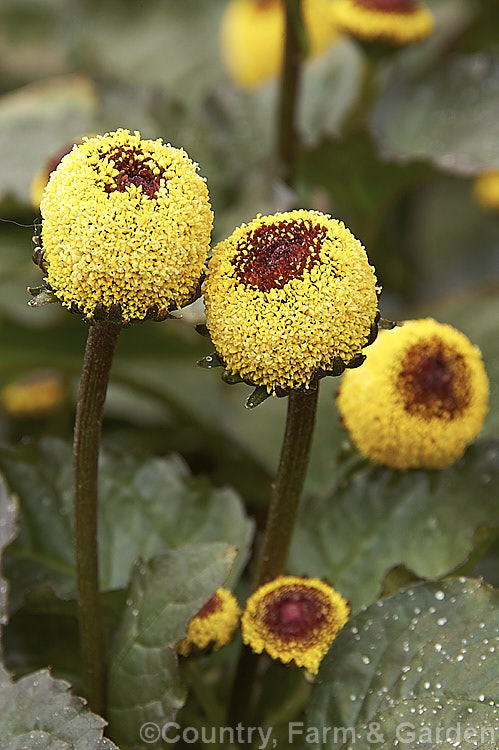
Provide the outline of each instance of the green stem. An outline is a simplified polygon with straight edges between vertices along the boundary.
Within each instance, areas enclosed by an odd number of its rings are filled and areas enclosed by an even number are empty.
[[[277,118],[277,148],[278,170],[279,175],[284,182],[291,186],[294,181],[298,139],[295,126],[300,76],[306,42],[303,30],[301,11],[301,0],[285,0],[285,41],[283,69],[280,85]]]
[[[101,715],[105,715],[106,699],[106,670],[104,640],[99,590],[97,529],[97,494],[98,460],[103,409],[114,351],[122,327],[108,322],[92,325],[89,330],[82,371],[77,405],[73,447],[76,567],[83,677],[86,694],[91,710]]]
[[[222,709],[213,691],[212,687],[206,684],[205,678],[203,672],[195,662],[195,659],[191,659],[184,665],[185,674],[188,679],[188,683],[189,687],[192,691],[210,726],[219,727],[223,725],[224,718]]]
[[[295,391],[289,395],[287,418],[278,471],[268,515],[257,578],[257,587],[283,574],[293,533],[300,499],[307,470],[315,421],[319,387],[312,394]]]
[[[291,392],[288,398],[288,408],[286,425],[277,475],[272,494],[256,582],[255,589],[267,582],[283,574],[295,525],[299,503],[307,471],[316,415],[319,387],[315,391],[308,393],[297,391]],[[239,722],[246,723],[251,714],[254,698],[254,687],[258,664],[258,656],[247,647],[243,647],[235,676],[229,718],[233,726]]]

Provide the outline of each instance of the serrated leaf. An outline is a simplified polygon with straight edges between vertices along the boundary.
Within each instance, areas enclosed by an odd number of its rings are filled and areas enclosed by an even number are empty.
[[[103,454],[100,463],[99,538],[101,587],[106,590],[127,587],[131,566],[138,557],[146,558],[189,543],[226,541],[238,549],[238,555],[230,580],[235,580],[245,560],[254,526],[247,517],[239,497],[231,489],[214,489],[205,479],[194,479],[180,457],[141,460],[128,456]],[[28,589],[49,583],[60,596],[71,596],[76,588],[72,538],[72,475],[70,446],[58,440],[46,439],[36,446],[26,446],[18,451],[6,449],[0,452],[0,464],[9,485],[20,497],[20,531],[18,539],[10,547],[5,563],[12,588],[12,608],[18,607]]]
[[[101,717],[91,713],[84,700],[71,695],[69,683],[59,680],[54,680],[46,669],[24,677],[15,683],[11,683],[5,670],[0,667],[0,750],[37,750],[43,748],[50,750],[69,748],[76,750],[116,750],[116,746],[110,741],[103,738],[103,732],[106,722]]]
[[[17,509],[14,500],[11,496],[5,483],[0,475],[0,633],[1,631],[1,625],[5,625],[7,620],[7,606],[8,584],[1,574],[2,570],[2,555],[5,548],[16,535],[16,528],[15,524],[17,513]],[[1,652],[1,640],[0,642],[0,654]]]
[[[186,546],[153,559],[148,563],[139,563],[135,568],[123,621],[116,637],[110,660],[109,687],[109,704],[110,734],[127,750],[144,750],[140,730],[148,722],[153,722],[160,727],[172,720],[185,701],[186,692],[178,674],[177,657],[172,646],[184,637],[188,623],[215,591],[226,579],[235,556],[235,550],[224,544],[200,544],[195,546]]]
[[[447,171],[460,174],[473,174],[481,170],[499,167],[499,136],[495,125],[499,117],[499,58],[494,54],[475,54],[471,55],[452,56],[448,62],[420,80],[401,79],[396,77],[377,104],[370,118],[370,131],[384,153],[403,162],[415,160],[427,160]]]
[[[436,583],[415,585],[389,598],[373,604],[347,623],[322,663],[317,682],[313,689],[307,716],[307,726],[314,728],[322,735],[322,727],[350,729],[348,734],[329,734],[327,747],[333,750],[341,748],[363,750],[374,747],[389,748],[399,745],[427,748],[448,748],[450,743],[436,734],[439,726],[446,730],[461,728],[461,740],[451,747],[463,748],[479,747],[483,750],[495,748],[499,732],[499,707],[498,703],[499,665],[496,654],[499,628],[499,594],[479,581],[453,578]],[[479,730],[488,726],[495,734],[474,745],[462,740],[466,727]],[[307,747],[323,747],[322,741],[314,740]]]
[[[400,473],[369,465],[328,495],[309,499],[303,505],[293,541],[288,567],[290,572],[328,578],[344,596],[352,601],[354,610],[372,602],[380,592],[384,577],[393,566],[403,564],[416,575],[426,578],[440,577],[451,571],[468,557],[474,546],[474,532],[481,524],[496,525],[499,521],[499,508],[496,500],[499,484],[499,441],[490,440],[473,444],[462,459],[447,469],[437,472],[412,471]]]

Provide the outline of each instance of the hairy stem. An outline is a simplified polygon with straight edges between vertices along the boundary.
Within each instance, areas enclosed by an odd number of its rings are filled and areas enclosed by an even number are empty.
[[[319,389],[309,393],[294,391],[288,396],[288,412],[279,465],[269,510],[255,588],[283,574],[294,529],[298,508],[307,470],[315,422]],[[258,656],[243,646],[234,681],[232,704],[228,715],[232,725],[247,722],[250,716],[254,699],[254,690],[258,664]]]
[[[84,358],[77,405],[73,448],[76,566],[83,678],[87,698],[91,709],[96,713],[104,716],[106,708],[106,668],[103,627],[99,593],[97,528],[97,500],[98,459],[103,410],[113,356],[121,326],[106,322],[92,325],[89,330]]]
[[[283,574],[294,528],[300,499],[307,470],[315,422],[318,394],[318,388],[313,393],[305,393],[298,391],[292,392],[288,398],[288,408],[287,419],[279,466],[268,515],[257,578],[257,587]]]
[[[285,42],[283,68],[280,85],[277,118],[277,148],[278,170],[279,175],[284,182],[291,186],[294,181],[298,140],[295,125],[300,75],[305,44],[301,13],[301,0],[285,0]]]

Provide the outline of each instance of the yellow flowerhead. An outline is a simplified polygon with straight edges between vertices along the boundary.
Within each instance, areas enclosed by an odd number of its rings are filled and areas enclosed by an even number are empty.
[[[476,176],[473,186],[473,192],[479,204],[488,209],[495,211],[499,211],[499,169],[484,171]]]
[[[284,4],[283,0],[230,0],[226,7],[221,27],[221,43],[223,59],[229,75],[235,84],[244,89],[253,89],[266,80],[279,74],[282,64],[284,45],[285,23]],[[310,55],[317,55],[338,35],[330,17],[330,0],[303,0],[302,5],[303,19],[308,38]]]
[[[377,292],[375,275],[362,245],[341,222],[315,211],[297,210],[258,218],[235,230],[229,238],[216,246],[209,264],[205,288],[207,326],[216,349],[228,372],[254,385],[266,387],[267,392],[307,387],[316,379],[326,374],[339,374],[346,365],[355,366],[363,360],[361,350],[372,338],[377,318]]]
[[[239,623],[241,611],[233,594],[227,589],[219,588],[198,613],[189,623],[186,636],[177,646],[177,650],[182,656],[187,656],[194,650],[201,650],[210,647],[213,651],[230,642]]]
[[[432,33],[435,23],[433,15],[428,8],[417,0],[336,0],[331,6],[331,11],[334,22],[340,30],[350,34],[364,41],[382,41],[397,45],[405,45],[421,41]]]
[[[5,411],[16,418],[38,418],[46,416],[59,408],[67,398],[68,394],[67,387],[59,376],[55,375],[45,374],[36,376],[24,381],[18,381],[7,384],[0,392],[0,404]]]
[[[309,579],[291,576],[281,576],[261,587],[249,597],[241,621],[243,641],[251,647],[254,652],[259,653],[265,650],[273,659],[278,659],[285,663],[293,662],[298,666],[302,666],[312,673],[317,673],[320,664],[330,645],[349,617],[350,609],[349,603],[329,585],[316,578]]]
[[[47,274],[46,281],[57,297],[67,308],[84,313],[88,319],[103,311],[124,322],[147,317],[165,317],[170,309],[179,308],[190,300],[198,288],[210,242],[212,216],[206,183],[197,173],[197,167],[183,150],[166,145],[161,141],[142,140],[139,133],[120,129],[107,135],[86,139],[63,158],[51,176],[41,201],[43,250],[41,264]]]
[[[438,323],[431,318],[407,322],[403,326],[383,333],[371,348],[366,362],[359,371],[346,373],[340,387],[337,403],[350,437],[359,451],[376,463],[399,469],[418,468],[442,468],[457,460],[480,430],[488,409],[488,382],[480,352],[465,335],[448,325]]]

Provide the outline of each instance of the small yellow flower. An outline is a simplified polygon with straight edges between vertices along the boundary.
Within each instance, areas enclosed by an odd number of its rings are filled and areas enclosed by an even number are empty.
[[[465,335],[448,325],[438,323],[431,318],[407,322],[401,327],[383,333],[370,348],[368,359],[359,371],[346,373],[341,384],[337,401],[340,412],[352,440],[359,451],[376,463],[399,469],[418,468],[442,468],[457,460],[480,430],[488,409],[488,382],[480,352]]]
[[[473,191],[476,199],[480,205],[487,209],[495,211],[499,210],[499,169],[488,170],[478,174],[473,183]]]
[[[266,387],[269,393],[282,389],[307,388],[313,380],[326,374],[334,374],[337,363],[353,364],[354,359],[362,361],[361,350],[370,340],[377,315],[377,292],[375,275],[362,245],[341,222],[315,211],[299,210],[257,218],[235,230],[229,238],[216,246],[209,264],[205,288],[207,326],[216,349],[229,373],[240,376],[253,385]]]
[[[417,0],[337,0],[331,6],[331,11],[334,22],[340,30],[366,41],[383,41],[398,45],[405,45],[421,41],[433,32],[435,23],[433,15],[425,5]]]
[[[239,623],[241,611],[233,594],[227,589],[219,588],[193,619],[189,623],[186,636],[177,646],[177,652],[186,657],[194,650],[200,650],[208,648],[216,650],[230,642]]]
[[[59,408],[67,398],[68,394],[67,387],[59,376],[46,374],[36,376],[24,381],[18,381],[7,384],[0,392],[0,404],[5,411],[16,418],[40,418],[46,416]]]
[[[166,145],[161,141],[142,140],[139,133],[120,130],[107,135],[86,139],[65,156],[50,177],[41,203],[43,250],[41,264],[47,274],[46,281],[60,301],[68,308],[82,312],[90,320],[97,311],[111,312],[123,322],[150,317],[165,317],[168,311],[186,304],[197,290],[208,251],[213,219],[205,180],[197,174],[197,167],[183,150]]]
[[[265,650],[273,659],[278,659],[287,664],[292,661],[298,666],[302,666],[312,673],[317,673],[320,664],[330,645],[349,617],[350,605],[343,597],[330,586],[316,578],[309,579],[291,576],[281,576],[261,587],[249,597],[241,621],[243,641],[251,647],[254,652],[259,653]]]
[[[258,86],[266,80],[279,74],[282,64],[284,43],[285,23],[283,0],[230,0],[226,7],[221,27],[221,43],[223,59],[228,73],[235,84],[244,89],[251,89]],[[330,0],[303,0],[302,6],[303,18],[310,48],[309,52],[311,56],[319,54],[338,34],[330,18]]]

